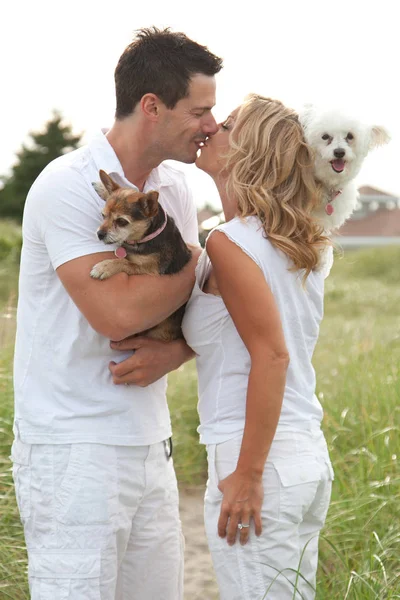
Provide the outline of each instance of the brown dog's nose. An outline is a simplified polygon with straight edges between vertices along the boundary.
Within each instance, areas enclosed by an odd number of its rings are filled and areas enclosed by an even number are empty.
[[[345,150],[341,148],[338,148],[334,150],[334,156],[337,158],[343,158],[345,155]]]
[[[100,229],[97,231],[97,235],[100,241],[104,240],[104,239],[106,236],[106,232],[104,232],[104,231]]]

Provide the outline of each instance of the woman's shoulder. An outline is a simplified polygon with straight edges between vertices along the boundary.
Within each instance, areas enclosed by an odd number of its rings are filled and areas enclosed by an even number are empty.
[[[225,235],[238,245],[257,262],[260,266],[263,265],[263,269],[267,268],[266,265],[280,265],[286,269],[291,266],[290,260],[286,254],[285,254],[271,242],[260,220],[257,216],[252,215],[244,218],[236,217],[228,222],[218,226],[213,231],[219,230],[225,233]]]
[[[260,220],[255,216],[240,217],[236,216],[231,220],[216,227],[213,231],[217,230],[242,236],[249,236],[253,240],[255,233],[257,238],[265,239],[266,235]]]
[[[210,236],[216,231],[220,231],[226,235],[230,240],[238,246],[256,262],[261,267],[262,258],[265,254],[266,237],[260,221],[254,216],[244,217],[236,217],[231,220],[216,227],[209,235]]]

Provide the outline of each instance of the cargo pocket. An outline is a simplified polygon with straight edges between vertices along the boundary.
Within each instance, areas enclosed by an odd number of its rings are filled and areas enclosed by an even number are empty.
[[[280,503],[280,518],[295,523],[300,523],[314,500],[322,477],[322,466],[314,459],[297,463],[293,463],[292,459],[286,459],[281,461],[277,460],[272,463],[278,475],[281,487],[279,505]]]
[[[16,500],[22,522],[29,518],[31,511],[31,503],[30,499],[31,491],[31,445],[23,443],[19,438],[15,438],[11,450],[12,472],[14,483]]]
[[[218,488],[219,481],[218,474],[216,468],[216,444],[207,445],[208,476],[205,498],[207,502],[219,503],[223,496],[222,492]]]
[[[88,550],[84,551],[71,550],[56,550],[52,552],[29,552],[29,577],[31,596],[31,600],[100,600],[100,573],[101,559],[99,551]]]
[[[243,435],[240,434],[224,442],[219,443],[214,446],[213,467],[213,471],[209,476],[214,478],[215,482],[215,486],[220,498],[222,499],[223,494],[218,487],[220,483],[235,471],[239,457]]]

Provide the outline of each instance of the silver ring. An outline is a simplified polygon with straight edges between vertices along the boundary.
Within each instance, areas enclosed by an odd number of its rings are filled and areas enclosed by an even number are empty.
[[[237,523],[239,524],[237,526],[239,530],[241,530],[245,528],[249,528],[250,526],[250,524]]]

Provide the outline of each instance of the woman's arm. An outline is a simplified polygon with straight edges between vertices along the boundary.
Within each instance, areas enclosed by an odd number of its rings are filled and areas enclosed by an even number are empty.
[[[261,534],[262,476],[266,459],[273,439],[280,415],[285,385],[286,373],[289,361],[278,309],[271,291],[261,270],[255,262],[223,233],[216,230],[210,237],[207,243],[207,251],[211,261],[221,295],[240,335],[251,357],[251,362],[246,403],[246,416],[243,440],[236,470],[220,483],[220,489],[224,494],[218,526],[219,535],[226,538],[231,545],[236,539],[238,522],[249,523],[250,517],[254,518],[257,535]],[[240,539],[241,543],[247,542],[249,529],[241,529]]]

